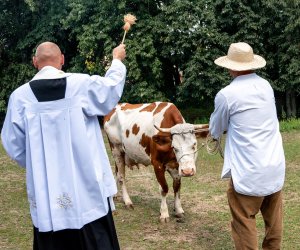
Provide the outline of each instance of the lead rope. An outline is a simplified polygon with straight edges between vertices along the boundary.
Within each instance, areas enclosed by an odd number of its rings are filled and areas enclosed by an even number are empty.
[[[224,157],[224,155],[223,150],[221,144],[221,137],[217,140],[212,137],[208,134],[206,138],[206,139],[205,143],[201,143],[201,146],[198,147],[198,149],[190,153],[186,153],[180,156],[181,157],[177,160],[179,161],[183,156],[187,155],[194,154],[199,151],[199,150],[205,146],[206,146],[206,151],[207,149],[208,154],[212,155],[216,155],[218,152],[223,159]],[[212,147],[209,145],[213,144],[214,142],[214,146]]]
[[[217,140],[213,138],[210,134],[211,133],[208,133],[205,143],[202,143],[200,147],[195,151],[195,153],[201,149],[202,147],[206,146],[206,151],[207,149],[208,154],[213,155],[217,155],[215,154],[219,153],[223,159],[224,157],[224,155],[223,150],[221,144],[221,137],[218,139]],[[197,129],[197,132],[205,131],[206,133],[208,130],[208,128],[204,128],[202,129]],[[210,145],[214,144],[213,145],[213,146]]]
[[[208,154],[213,155],[217,155],[215,154],[220,153],[221,157],[224,158],[224,155],[223,150],[221,144],[221,137],[218,139],[214,139],[209,133],[206,138],[206,149],[208,153]],[[214,144],[212,147],[209,145]]]

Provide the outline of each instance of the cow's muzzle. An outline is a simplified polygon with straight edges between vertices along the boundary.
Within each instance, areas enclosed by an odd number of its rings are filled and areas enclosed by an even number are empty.
[[[185,169],[181,169],[181,176],[184,177],[189,177],[194,175],[195,173],[194,169],[192,168],[187,168]]]
[[[192,159],[191,161],[187,161],[179,163],[179,167],[178,172],[179,170],[179,175],[183,177],[188,177],[192,176],[196,174],[196,168],[195,163]]]

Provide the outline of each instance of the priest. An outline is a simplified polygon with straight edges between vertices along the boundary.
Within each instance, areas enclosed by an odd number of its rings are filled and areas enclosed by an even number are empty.
[[[36,75],[28,82],[16,89],[10,96],[5,119],[1,134],[3,146],[10,157],[22,167],[26,168],[26,175],[27,191],[34,231],[33,249],[77,250],[102,249],[119,249],[119,245],[111,211],[115,209],[112,197],[117,191],[116,185],[112,172],[97,117],[106,115],[113,109],[118,102],[122,94],[126,76],[126,68],[122,61],[126,56],[125,45],[121,44],[112,51],[113,59],[110,67],[104,76],[73,73],[66,73],[61,70],[64,63],[64,56],[58,46],[51,42],[44,42],[39,45],[33,58],[33,64],[38,71]]]

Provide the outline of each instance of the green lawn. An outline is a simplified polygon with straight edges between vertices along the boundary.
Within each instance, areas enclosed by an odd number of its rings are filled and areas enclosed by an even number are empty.
[[[168,201],[171,218],[169,223],[163,225],[159,221],[160,198],[158,185],[151,167],[131,171],[127,168],[127,184],[129,192],[134,203],[134,210],[125,209],[120,199],[115,200],[117,209],[114,216],[120,242],[122,249],[168,249],[173,250],[178,249],[233,249],[230,233],[230,216],[226,196],[227,182],[220,179],[222,160],[219,155],[211,156],[202,149],[198,153],[197,173],[194,177],[182,179],[182,188],[181,193],[182,205],[185,212],[185,218],[179,221],[174,217],[173,206],[173,192],[171,186]],[[32,248],[32,228],[26,195],[25,178],[25,170],[18,167],[7,156],[0,145],[0,200],[0,213],[1,218],[0,231],[0,249],[24,250]],[[283,137],[287,164],[286,181],[284,188],[284,228],[283,249],[300,249],[300,153],[300,131],[282,132]],[[262,219],[260,214],[257,218],[260,242],[264,231]],[[167,180],[171,185],[171,178]]]

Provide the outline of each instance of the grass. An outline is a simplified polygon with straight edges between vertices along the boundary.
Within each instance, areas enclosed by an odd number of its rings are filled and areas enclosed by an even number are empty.
[[[127,210],[120,199],[115,201],[117,209],[114,214],[115,222],[122,250],[138,249],[143,250],[170,249],[174,250],[195,249],[203,250],[220,249],[228,250],[233,248],[230,232],[230,216],[226,197],[227,181],[220,180],[220,175],[222,167],[222,159],[219,155],[211,156],[202,149],[198,153],[197,173],[193,178],[182,178],[182,188],[181,193],[182,205],[185,212],[185,219],[179,220],[174,217],[173,206],[173,192],[170,184],[170,193],[168,197],[169,212],[171,217],[169,223],[163,225],[159,221],[160,198],[158,184],[155,178],[152,167],[142,168],[138,170],[127,170],[127,186],[134,204],[134,210]],[[26,195],[25,176],[25,170],[18,167],[6,155],[2,147],[0,145],[0,214],[1,218],[0,231],[0,249],[24,250],[32,249],[32,227]],[[287,166],[284,190],[284,232],[282,249],[299,249],[300,243],[300,173],[300,130],[292,130],[288,132],[282,132]],[[262,217],[258,215],[257,220],[259,238],[261,243],[264,232]],[[169,185],[172,181],[167,174]]]
[[[300,119],[292,118],[291,119],[280,121],[280,128],[281,132],[286,132],[294,130],[300,130]]]

